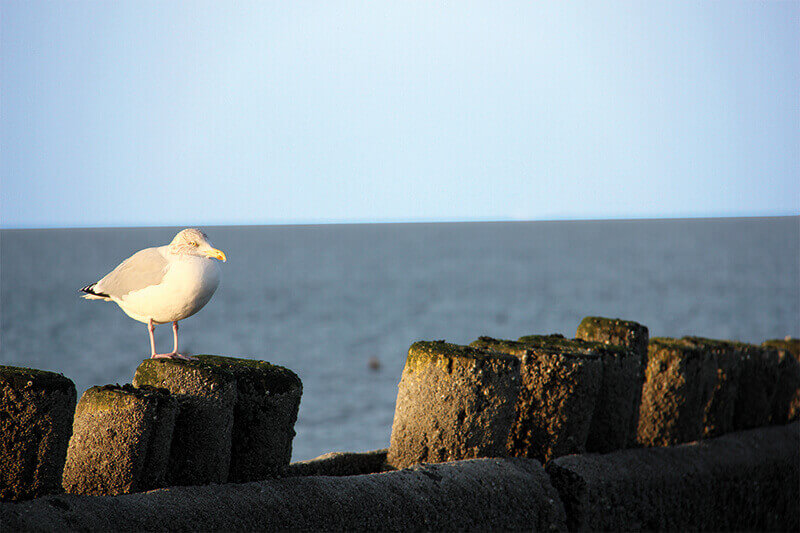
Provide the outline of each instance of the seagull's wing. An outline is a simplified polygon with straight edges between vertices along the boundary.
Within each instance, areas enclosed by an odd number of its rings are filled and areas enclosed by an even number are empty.
[[[121,298],[131,292],[143,289],[147,287],[161,283],[168,269],[168,261],[158,248],[147,248],[136,253],[124,261],[111,272],[91,287],[93,293],[99,295],[106,295],[112,298]]]

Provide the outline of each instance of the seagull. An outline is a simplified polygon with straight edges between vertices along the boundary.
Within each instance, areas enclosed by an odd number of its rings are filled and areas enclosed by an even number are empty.
[[[215,260],[226,261],[226,255],[221,251],[212,247],[205,233],[195,227],[181,230],[168,245],[143,249],[126,259],[102,279],[80,289],[84,294],[83,299],[113,301],[130,317],[148,325],[152,358],[194,359],[178,353],[178,321],[194,315],[209,302],[219,283],[219,267]],[[156,354],[154,335],[155,324],[169,323],[173,324],[174,344],[172,353]]]

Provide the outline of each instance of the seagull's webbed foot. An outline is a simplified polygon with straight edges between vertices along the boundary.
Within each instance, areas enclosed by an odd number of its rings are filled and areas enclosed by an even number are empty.
[[[169,359],[176,359],[189,361],[193,361],[197,360],[197,358],[180,354],[175,352],[164,354],[155,354],[151,355],[151,358],[156,359],[160,359],[164,358]]]

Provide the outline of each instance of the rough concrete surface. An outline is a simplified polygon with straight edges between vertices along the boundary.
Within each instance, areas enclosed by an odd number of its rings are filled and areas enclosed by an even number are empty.
[[[278,473],[290,463],[292,451],[292,442],[295,435],[294,425],[296,421],[302,393],[302,383],[298,376],[290,370],[264,361],[208,355],[197,355],[199,361],[220,366],[232,373],[236,379],[237,397],[234,409],[231,456],[228,482],[257,481]]]
[[[748,344],[742,344],[741,375],[736,403],[734,409],[734,418],[733,422],[734,430],[740,430],[758,427],[769,424],[772,415],[773,401],[778,390],[781,357],[776,349]]]
[[[482,459],[423,466],[388,473],[343,477],[294,477],[220,486],[180,487],[114,497],[97,497],[70,495],[51,496],[18,504],[0,504],[0,521],[8,531],[31,530],[64,531],[273,531],[281,530],[344,531],[382,530],[399,531],[485,531],[490,530],[565,531],[564,509],[541,464],[531,460],[513,459]]]
[[[223,483],[227,480],[231,454],[231,440],[233,421],[233,410],[236,399],[236,381],[232,373],[218,366],[198,361],[188,361],[172,359],[146,359],[137,369],[132,384],[137,387],[145,385],[169,390],[178,401],[178,413],[176,417],[165,482],[169,485],[193,485],[211,483]]]
[[[734,431],[734,421],[735,407],[739,392],[739,384],[742,377],[742,360],[744,356],[743,346],[739,343],[696,337],[683,337],[680,341],[688,346],[698,349],[716,366],[716,379],[709,398],[704,407],[703,422],[703,437],[708,438],[722,435]]]
[[[630,347],[580,339],[567,340],[560,335],[527,335],[519,338],[519,342],[541,346],[560,345],[572,351],[600,356],[603,368],[601,385],[598,392],[586,445],[586,451],[604,453],[630,446],[635,444],[643,379],[643,370],[640,355]]]
[[[649,332],[647,327],[634,321],[629,321],[616,318],[594,317],[590,316],[583,319],[577,328],[576,335],[578,339],[628,347],[634,350],[641,357],[642,365],[646,361],[649,338]]]
[[[177,402],[167,391],[149,387],[135,388],[131,385],[107,385],[93,387],[84,392],[77,406],[63,477],[63,487],[66,492],[77,494],[114,495],[163,487],[177,410]]]
[[[284,469],[283,476],[289,477],[296,476],[347,476],[369,474],[392,470],[386,461],[388,449],[382,449],[365,452],[331,452],[310,460],[292,463]]]
[[[508,445],[511,456],[533,458],[543,462],[562,455],[584,452],[598,395],[602,385],[603,367],[601,357],[595,353],[580,350],[571,345],[530,345],[525,345],[520,370],[522,381],[516,408],[517,418],[510,435]]]
[[[717,365],[714,358],[678,339],[655,338],[650,340],[648,348],[648,358],[642,395],[637,439],[640,444],[646,446],[667,446],[701,439],[704,431],[704,413],[717,381]]]
[[[72,422],[76,399],[76,390],[72,381],[60,374],[20,367],[0,366],[0,450],[0,500],[19,500],[38,497],[47,494],[61,492],[61,477],[72,428]]]
[[[771,423],[776,424],[782,424],[800,418],[800,339],[787,338],[766,341],[761,345],[778,351],[779,359],[779,377],[773,401]]]
[[[508,455],[506,445],[510,429],[515,420],[515,405],[520,387],[520,361],[516,357],[438,341],[415,343],[410,347],[399,387],[387,461],[395,467],[400,468],[423,462],[434,463],[481,457],[502,457]]]
[[[798,531],[800,523],[800,423],[724,435],[721,437],[673,447],[623,450],[604,455],[563,456],[547,464],[547,471],[565,506],[570,531],[694,531],[699,530],[780,531]]]

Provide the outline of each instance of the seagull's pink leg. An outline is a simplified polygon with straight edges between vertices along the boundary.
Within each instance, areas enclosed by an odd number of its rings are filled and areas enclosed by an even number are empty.
[[[183,354],[178,353],[178,325],[177,321],[173,321],[174,348],[172,352],[167,354],[156,354],[153,346],[153,355],[151,355],[151,358],[168,358],[173,359],[192,360],[196,360],[196,358],[182,355]],[[152,331],[151,333],[151,342],[152,340]]]
[[[155,329],[152,318],[150,319],[148,324],[148,328],[151,348],[151,359],[157,355],[156,353],[154,335],[154,329]]]
[[[177,321],[173,321],[173,325],[174,343],[173,351],[172,353],[176,355],[181,355],[179,354],[178,353],[178,323]]]

